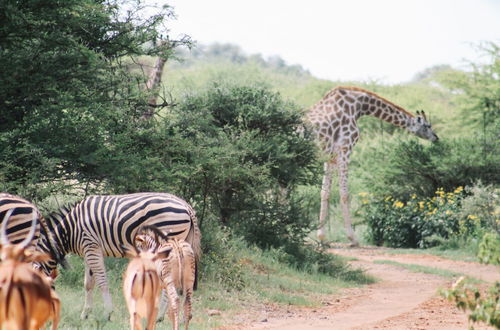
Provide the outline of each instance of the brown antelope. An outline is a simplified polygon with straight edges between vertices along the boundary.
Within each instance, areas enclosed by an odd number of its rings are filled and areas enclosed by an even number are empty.
[[[162,261],[159,270],[163,284],[167,291],[169,303],[168,310],[168,316],[172,323],[174,329],[179,329],[179,294],[184,295],[184,321],[185,329],[187,330],[192,316],[192,303],[191,301],[196,279],[196,261],[195,254],[190,244],[182,239],[172,238],[166,236],[154,226],[142,226],[135,238],[135,243],[138,248],[147,249],[171,250],[166,261]]]
[[[27,249],[35,233],[37,215],[34,211],[30,230],[27,236],[19,244],[11,244],[7,238],[6,229],[8,220],[14,209],[10,209],[6,214],[0,229],[1,260],[0,271],[0,324],[7,329],[40,329],[48,320],[52,320],[52,330],[57,328],[60,316],[60,301],[51,285],[51,281],[39,271],[34,269],[30,262],[47,261],[51,256],[41,252]]]
[[[126,256],[132,258],[125,272],[123,287],[125,298],[130,316],[130,325],[131,329],[142,329],[141,324],[141,319],[146,318],[146,329],[154,330],[155,326],[156,318],[158,310],[159,297],[161,288],[161,282],[159,278],[155,261],[162,258],[167,258],[170,251],[168,248],[161,251],[153,250],[140,250],[136,247],[133,249],[123,246],[126,252]]]

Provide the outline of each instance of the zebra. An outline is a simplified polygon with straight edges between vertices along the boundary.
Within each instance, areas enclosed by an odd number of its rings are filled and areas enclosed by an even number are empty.
[[[7,226],[6,235],[8,240],[13,244],[18,244],[26,238],[32,226],[32,219],[35,218],[36,223],[34,229],[34,233],[33,238],[29,241],[29,246],[37,247],[41,236],[48,236],[47,250],[54,260],[66,267],[66,262],[54,249],[55,244],[52,235],[50,235],[46,221],[36,206],[29,201],[19,196],[3,192],[0,195],[0,224],[8,212],[12,212]]]
[[[126,253],[124,248],[132,248],[134,235],[142,225],[153,225],[170,236],[188,241],[194,249],[197,263],[201,254],[201,236],[194,209],[184,200],[171,194],[149,192],[120,195],[100,195],[90,196],[75,204],[63,207],[58,211],[49,215],[48,220],[48,226],[56,241],[58,253],[63,256],[72,253],[83,257],[85,262],[85,275],[84,279],[85,293],[85,304],[80,318],[86,319],[93,303],[92,298],[92,291],[96,283],[101,291],[109,321],[113,307],[106,275],[103,257],[125,257]],[[57,265],[56,259],[39,264],[46,274],[50,274]],[[48,248],[47,240],[43,237],[40,244],[43,251]]]
[[[172,238],[164,234],[155,227],[146,225],[141,227],[135,236],[134,243],[139,251],[170,251],[167,258],[157,263],[158,271],[168,294],[169,310],[168,314],[174,329],[178,329],[179,325],[179,294],[184,295],[184,320],[185,330],[189,328],[189,322],[192,317],[192,296],[193,292],[196,288],[196,262],[195,254],[190,244],[182,239]],[[163,294],[160,308],[160,312],[158,320],[162,320],[165,313],[165,305]]]

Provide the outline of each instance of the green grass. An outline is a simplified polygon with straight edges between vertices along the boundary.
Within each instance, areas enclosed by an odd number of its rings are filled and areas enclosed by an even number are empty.
[[[444,269],[438,268],[419,265],[413,264],[409,264],[401,263],[389,260],[375,260],[374,263],[379,264],[386,264],[401,267],[405,269],[409,270],[413,272],[429,274],[449,278],[457,278],[461,276],[466,276],[465,274]],[[469,277],[471,281],[479,283],[483,282]]]
[[[243,313],[247,310],[257,308],[263,304],[291,305],[305,307],[315,307],[320,306],[325,297],[337,293],[341,288],[356,286],[372,282],[373,278],[360,276],[354,279],[346,278],[342,280],[318,273],[301,271],[278,262],[272,253],[263,253],[256,249],[249,249],[239,251],[238,257],[242,266],[243,279],[245,284],[242,290],[231,289],[226,283],[219,283],[208,276],[201,278],[198,290],[194,292],[193,303],[193,318],[190,324],[190,329],[210,329],[225,325],[231,317],[239,313]],[[94,288],[94,306],[87,320],[81,320],[80,315],[84,302],[83,273],[83,260],[77,256],[69,256],[68,260],[72,267],[68,270],[62,270],[60,275],[56,282],[56,289],[62,301],[62,316],[59,329],[123,329],[128,328],[128,313],[122,291],[122,275],[127,263],[127,259],[110,258],[106,259],[106,266],[114,308],[110,323],[106,321],[104,308],[99,288]],[[171,325],[167,318],[157,325],[157,329],[170,329]],[[221,311],[221,315],[208,316],[207,310],[215,309]]]
[[[428,254],[452,260],[460,261],[475,262],[479,262],[478,258],[473,249],[455,249],[445,250],[438,248],[429,248],[427,249],[390,249],[384,250],[384,253],[393,254]]]

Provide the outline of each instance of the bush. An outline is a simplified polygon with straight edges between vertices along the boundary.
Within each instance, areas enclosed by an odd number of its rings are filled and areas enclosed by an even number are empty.
[[[236,238],[232,235],[227,227],[221,226],[219,222],[214,219],[208,219],[203,224],[202,230],[203,234],[202,242],[203,256],[201,260],[201,270],[200,275],[222,285],[227,290],[242,290],[246,285],[244,278],[243,269],[238,251],[246,246],[241,240]]]
[[[465,198],[466,193],[461,186],[450,192],[446,192],[440,187],[432,198],[419,199],[413,194],[407,202],[397,200],[392,197],[363,199],[363,216],[368,226],[367,239],[375,244],[396,247],[424,248],[443,243],[443,241],[460,237],[467,239],[480,237],[484,230],[492,230],[491,226],[476,214],[470,213],[469,209],[464,209],[462,205],[465,199],[480,199],[474,195]],[[475,189],[466,189],[472,191]]]
[[[495,135],[482,138],[473,137],[456,139],[429,144],[424,144],[416,139],[388,142],[385,150],[387,154],[383,162],[379,164],[370,164],[370,169],[366,184],[371,189],[370,193],[389,195],[399,200],[408,201],[413,193],[421,198],[432,197],[439,187],[449,192],[459,186],[471,186],[479,181],[486,185],[500,185],[500,146]],[[377,152],[373,149],[363,158],[368,161],[376,156],[370,157],[370,152]]]
[[[482,240],[479,246],[479,251],[478,255],[479,259],[482,263],[500,265],[500,235],[497,233],[488,233],[484,235]]]

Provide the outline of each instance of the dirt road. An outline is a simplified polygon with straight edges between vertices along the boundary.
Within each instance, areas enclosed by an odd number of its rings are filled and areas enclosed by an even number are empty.
[[[341,255],[355,257],[357,261],[352,261],[353,266],[362,268],[379,279],[377,283],[360,288],[344,290],[341,295],[332,296],[329,300],[323,302],[324,307],[313,309],[301,309],[291,307],[287,309],[266,307],[266,310],[249,312],[245,322],[229,329],[289,329],[293,330],[324,329],[354,329],[358,330],[371,329],[467,329],[469,325],[466,314],[458,310],[450,303],[441,298],[437,292],[439,288],[449,287],[455,280],[442,276],[413,272],[399,266],[374,262],[378,260],[387,260],[405,264],[413,264],[441,269],[463,274],[488,282],[500,281],[500,268],[468,262],[454,261],[430,255],[412,254],[393,254],[382,248],[351,248],[335,247],[330,252]],[[474,329],[493,329],[483,325],[475,324]]]

